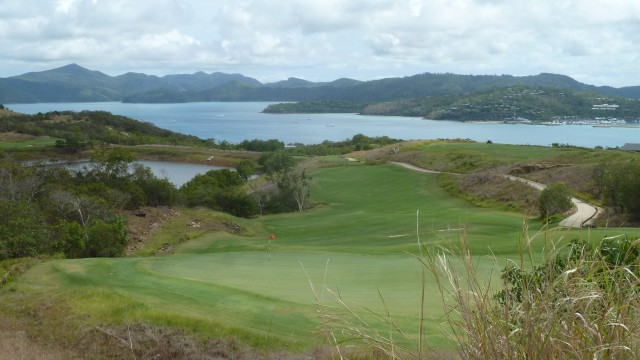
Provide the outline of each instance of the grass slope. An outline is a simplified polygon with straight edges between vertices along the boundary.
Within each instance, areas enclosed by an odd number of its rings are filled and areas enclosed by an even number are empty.
[[[22,302],[25,297],[42,301],[53,298],[63,302],[88,324],[147,323],[177,327],[201,336],[234,336],[251,345],[264,349],[306,350],[322,343],[316,332],[319,324],[309,279],[325,304],[336,304],[328,294],[321,291],[323,284],[338,293],[345,302],[366,314],[364,308],[384,312],[382,296],[393,317],[410,338],[417,338],[420,291],[420,266],[409,253],[417,253],[416,226],[416,210],[420,210],[420,239],[428,244],[455,242],[459,235],[458,228],[467,226],[472,253],[479,255],[478,272],[487,277],[497,275],[491,255],[518,259],[518,242],[522,237],[522,215],[476,208],[461,200],[453,198],[437,186],[437,175],[418,173],[394,166],[347,166],[314,170],[313,202],[321,205],[307,212],[264,217],[256,220],[237,220],[252,236],[239,236],[222,232],[208,233],[180,245],[174,255],[164,257],[68,260],[53,261],[36,266],[10,286],[0,290],[8,305]],[[436,347],[450,346],[441,328],[442,307],[434,282],[428,281],[425,307],[428,319],[424,329],[428,343]],[[580,236],[575,232],[557,232],[549,240]],[[271,232],[276,235],[269,253],[268,236]],[[545,238],[541,236],[536,241],[540,250]],[[540,228],[541,224],[531,220],[531,228]],[[372,325],[382,331],[388,324]],[[595,239],[603,233],[592,233]]]

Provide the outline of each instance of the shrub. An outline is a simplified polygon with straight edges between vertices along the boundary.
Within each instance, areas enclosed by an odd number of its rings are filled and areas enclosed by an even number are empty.
[[[125,247],[127,243],[127,236],[128,232],[123,218],[117,216],[110,221],[95,220],[89,225],[88,232],[88,241],[86,245],[86,256],[91,257],[114,257],[124,255]]]
[[[572,206],[571,197],[571,193],[564,183],[560,182],[557,182],[546,187],[541,193],[539,199],[539,210],[542,217],[546,218],[552,215],[569,210]]]

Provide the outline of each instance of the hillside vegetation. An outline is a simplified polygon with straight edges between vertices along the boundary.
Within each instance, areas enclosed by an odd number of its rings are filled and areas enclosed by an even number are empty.
[[[76,112],[66,111],[60,112],[56,111],[43,114],[27,115],[14,113],[3,117],[0,123],[0,132],[5,133],[11,132],[35,136],[46,136],[62,140],[59,146],[71,152],[80,150],[85,147],[92,144],[108,144],[129,145],[152,144],[183,145],[205,145],[204,141],[194,136],[180,134],[159,128],[149,123],[137,121],[123,116],[114,115],[103,111],[88,111]]]

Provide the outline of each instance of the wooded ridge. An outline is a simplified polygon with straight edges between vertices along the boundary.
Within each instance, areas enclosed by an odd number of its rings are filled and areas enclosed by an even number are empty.
[[[83,68],[75,63],[59,68],[0,79],[0,103],[77,102],[119,101],[137,103],[166,103],[208,101],[294,101],[317,100],[341,100],[357,102],[379,102],[447,95],[457,95],[519,85],[549,87],[575,91],[584,91],[610,96],[618,96],[628,98],[640,98],[640,86],[617,88],[606,86],[599,87],[578,82],[568,76],[544,73],[533,76],[489,75],[462,75],[447,73],[424,73],[411,76],[365,81],[344,78],[329,82],[314,82],[293,78],[273,83],[262,83],[256,79],[239,74],[215,73],[174,74],[161,77],[131,72],[121,75],[113,76]]]

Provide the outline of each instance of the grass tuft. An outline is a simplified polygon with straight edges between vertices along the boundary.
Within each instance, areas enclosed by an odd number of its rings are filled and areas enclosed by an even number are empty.
[[[443,299],[452,336],[463,359],[511,359],[534,358],[541,359],[576,358],[636,359],[640,354],[640,294],[639,290],[637,241],[626,245],[628,250],[625,263],[611,258],[611,242],[606,238],[594,248],[587,240],[575,241],[568,245],[547,247],[543,262],[536,263],[532,260],[518,264],[513,263],[503,271],[501,290],[498,294],[496,286],[478,276],[467,245],[468,239],[463,235],[457,253],[444,249],[430,249],[426,254],[424,264],[433,274]],[[522,259],[529,258],[531,239],[525,236]],[[459,271],[453,262],[454,258],[462,260],[463,270]]]

